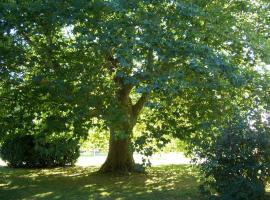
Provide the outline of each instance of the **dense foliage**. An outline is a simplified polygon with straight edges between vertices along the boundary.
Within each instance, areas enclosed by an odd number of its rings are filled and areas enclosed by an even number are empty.
[[[18,135],[6,139],[3,143],[0,150],[0,156],[3,160],[7,162],[9,166],[16,167],[25,167],[29,168],[36,167],[51,167],[60,166],[73,165],[76,161],[79,156],[79,146],[77,141],[72,139],[64,138],[56,138],[51,141],[47,141],[38,139],[31,135]]]
[[[33,137],[28,135],[26,136],[20,137],[16,137],[8,139],[2,144],[0,154],[1,152],[1,157],[3,160],[8,162],[10,166],[15,167],[21,167],[25,166],[29,167],[33,167],[32,163],[36,161],[33,160],[36,160],[34,153],[34,146],[35,146]]]
[[[202,186],[201,191],[211,199],[230,200],[261,200],[265,199],[265,187],[270,175],[270,136],[269,127],[263,126],[257,126],[260,124],[258,123],[251,125],[251,122],[243,119],[234,118],[227,122],[227,126],[219,130],[220,133],[211,144],[201,146],[201,148],[197,148],[196,152],[197,158],[203,161],[201,165],[201,170],[205,178]],[[218,195],[214,196],[216,192]]]
[[[222,124],[224,117],[232,112],[232,105],[245,104],[246,111],[252,104],[258,90],[263,93],[260,87],[265,80],[255,67],[263,62],[268,62],[269,36],[269,0],[242,1],[212,0],[128,0],[100,0],[94,1],[82,0],[52,1],[32,0],[14,1],[0,2],[0,51],[0,136],[29,133],[44,138],[50,135],[66,135],[78,138],[86,138],[90,128],[96,127],[110,133],[108,158],[102,170],[107,171],[123,170],[132,171],[134,167],[132,140],[134,127],[138,124],[144,125],[141,135],[135,143],[141,151],[150,154],[153,148],[143,149],[145,145],[155,143],[160,147],[168,143],[168,135],[187,140],[197,137],[206,138],[205,131],[198,131],[207,126],[205,121],[211,121],[212,126]]]

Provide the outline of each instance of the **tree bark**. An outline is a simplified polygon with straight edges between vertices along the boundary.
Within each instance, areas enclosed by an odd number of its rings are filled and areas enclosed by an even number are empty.
[[[117,173],[121,172],[122,173],[131,172],[135,171],[135,163],[133,157],[133,151],[131,139],[133,135],[132,133],[141,109],[142,109],[147,97],[143,94],[135,105],[132,105],[130,97],[127,101],[122,101],[122,109],[123,119],[118,122],[114,122],[114,123],[110,129],[110,135],[109,150],[107,158],[105,162],[101,167],[100,172],[105,173],[110,172]]]
[[[116,173],[123,173],[130,172],[134,171],[135,163],[133,157],[133,152],[131,142],[131,135],[126,135],[126,138],[117,138],[117,136],[113,130],[111,130],[110,137],[109,150],[107,158],[105,162],[102,166],[100,170],[100,172],[105,173],[111,172]]]
[[[144,93],[137,102],[133,106],[130,96],[129,96],[131,91],[134,86],[130,84],[125,84],[123,78],[115,76],[114,79],[115,83],[119,86],[117,93],[117,96],[119,112],[123,116],[121,119],[111,122],[110,133],[109,151],[105,162],[100,169],[100,172],[104,173],[111,172],[115,173],[119,172],[122,173],[131,172],[135,171],[135,163],[133,157],[133,152],[131,139],[133,135],[132,136],[132,131],[137,121],[139,114],[142,109],[147,97]],[[113,59],[111,64],[116,68],[118,62]]]

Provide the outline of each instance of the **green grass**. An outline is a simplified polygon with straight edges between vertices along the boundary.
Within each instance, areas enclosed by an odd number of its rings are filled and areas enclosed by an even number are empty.
[[[94,173],[98,168],[89,168],[76,167],[49,169],[38,170],[14,169],[6,167],[0,167],[0,200],[52,200],[56,199],[79,200],[105,199],[120,200],[133,200],[137,199],[142,200],[175,199],[192,200],[196,200],[200,199],[197,189],[196,175],[196,170],[192,169],[186,165],[180,166],[171,166],[155,167],[150,169],[147,174],[136,174],[127,176],[101,175]]]
[[[148,174],[136,174],[127,176],[101,175],[94,172],[98,169],[91,167],[85,168],[79,167],[75,167],[48,169],[36,169],[32,170],[20,169],[13,169],[6,167],[0,167],[0,200],[55,200],[59,199],[70,200],[94,200],[99,199],[103,200],[107,199],[118,200],[171,200],[198,200],[202,199],[199,194],[197,188],[197,170],[187,165],[172,165],[170,166],[154,167],[148,170]]]

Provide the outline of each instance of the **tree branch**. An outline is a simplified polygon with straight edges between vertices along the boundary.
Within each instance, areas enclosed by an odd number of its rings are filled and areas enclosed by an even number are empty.
[[[108,62],[108,66],[105,67],[109,72],[110,75],[114,73],[115,72],[117,68],[119,63],[117,59],[113,57],[109,52],[107,55],[106,53],[106,59]]]
[[[140,98],[136,103],[136,105],[135,103],[132,107],[133,114],[135,118],[136,117],[137,118],[140,112],[144,106],[144,104],[146,101],[148,97],[148,94],[144,93],[143,93]]]
[[[91,110],[90,111],[88,117],[93,118],[93,117],[97,117],[98,115],[98,110],[97,109],[93,109]]]
[[[7,97],[0,97],[0,99],[7,100],[11,100]]]

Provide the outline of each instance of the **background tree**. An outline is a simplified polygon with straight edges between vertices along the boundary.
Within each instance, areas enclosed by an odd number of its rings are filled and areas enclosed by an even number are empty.
[[[134,0],[128,1],[79,1],[69,0],[67,1],[26,1],[1,3],[1,40],[2,44],[1,65],[1,128],[1,133],[6,135],[29,132],[46,138],[52,135],[71,134],[75,137],[86,136],[90,127],[101,125],[97,121],[102,120],[102,127],[110,132],[109,154],[100,171],[106,172],[113,171],[134,171],[132,139],[134,126],[138,123],[145,123],[145,131],[137,142],[138,147],[147,141],[147,137],[157,138],[158,143],[166,143],[165,134],[172,134],[180,138],[189,138],[196,133],[198,127],[206,126],[205,119],[221,121],[225,113],[229,113],[232,108],[230,104],[245,100],[241,97],[245,92],[252,93],[252,80],[259,74],[253,67],[264,53],[265,46],[261,45],[269,35],[267,28],[269,2],[263,1],[185,1],[148,0],[138,1]]]

